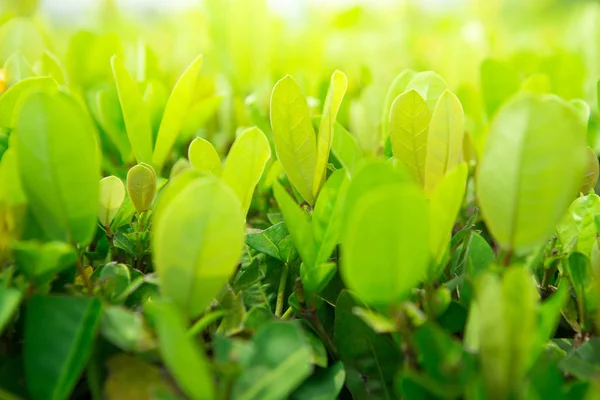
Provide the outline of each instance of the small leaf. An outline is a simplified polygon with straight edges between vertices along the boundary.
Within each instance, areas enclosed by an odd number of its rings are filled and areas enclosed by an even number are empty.
[[[328,368],[324,369],[320,369],[302,384],[291,396],[291,400],[329,400],[338,398],[343,387],[345,379],[345,372],[343,364],[340,361]]]
[[[269,143],[263,132],[259,129],[255,127],[246,130],[237,138],[230,150],[224,166],[222,178],[224,182],[230,186],[239,198],[241,205],[243,216],[248,213],[254,190],[262,175],[266,164],[271,156],[271,151]]]
[[[167,102],[158,133],[152,159],[154,165],[160,172],[176,140],[183,125],[184,118],[189,109],[202,62],[202,56],[198,56],[187,68],[176,83]]]
[[[32,282],[38,284],[43,284],[50,281],[59,273],[65,269],[74,266],[77,258],[77,254],[74,248],[66,243],[62,242],[47,242],[43,243],[32,241],[16,241],[11,244],[11,247],[17,268]]]
[[[306,202],[314,205],[313,185],[317,155],[317,148],[315,132],[312,126],[307,102],[295,80],[289,75],[276,82],[271,97],[271,106],[270,113],[275,145],[278,158],[282,164],[287,176]]]
[[[385,138],[389,135],[389,130],[390,114],[392,105],[396,98],[406,91],[406,89],[409,83],[416,74],[416,72],[409,69],[405,69],[394,78],[386,94],[381,121],[382,129],[382,137]]]
[[[156,195],[157,183],[157,178],[154,169],[148,164],[143,163],[135,166],[130,169],[127,176],[127,190],[132,203],[139,214],[150,209]]]
[[[153,339],[145,324],[141,315],[137,313],[118,306],[107,306],[104,311],[101,322],[100,329],[101,334],[110,342],[124,351],[129,352],[142,352],[147,351],[154,347]]]
[[[0,127],[8,129],[12,129],[13,127],[16,105],[23,94],[30,91],[51,91],[56,90],[58,86],[55,80],[49,77],[33,77],[22,80],[4,92],[0,98]]]
[[[596,240],[597,233],[595,222],[596,215],[600,214],[600,197],[594,193],[589,195],[580,197],[573,201],[557,227],[558,236],[563,246],[563,251],[566,253],[573,251],[581,252],[589,257],[593,246]]]
[[[289,259],[290,256],[289,251],[281,251],[284,250],[289,250],[283,244],[284,240],[290,236],[284,222],[280,222],[259,233],[247,234],[246,243],[252,248],[260,252],[285,262]]]
[[[579,191],[582,193],[587,194],[590,190],[590,189],[594,188],[598,180],[599,174],[599,163],[598,158],[595,153],[592,149],[588,147],[588,162],[582,185]]]
[[[0,333],[2,333],[7,325],[11,320],[18,308],[22,298],[22,293],[18,289],[5,287],[0,287]]]
[[[100,199],[98,215],[100,221],[105,227],[109,227],[116,214],[123,203],[125,196],[125,188],[123,183],[117,176],[109,176],[100,180]]]
[[[211,143],[203,138],[197,137],[191,143],[188,150],[188,158],[191,164],[199,171],[204,171],[209,172],[217,176],[221,176],[222,170],[223,169],[220,158],[218,154]]]

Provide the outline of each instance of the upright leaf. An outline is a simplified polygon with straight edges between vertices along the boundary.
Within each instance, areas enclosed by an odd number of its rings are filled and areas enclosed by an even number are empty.
[[[94,126],[86,113],[76,101],[63,93],[52,93],[36,92],[26,97],[18,108],[16,119],[16,128],[18,132],[16,143],[18,165],[24,190],[30,202],[30,206],[36,219],[46,236],[51,239],[76,242],[81,245],[87,245],[92,239],[95,231],[98,208],[100,167],[99,153]]]
[[[182,187],[168,187],[160,200],[154,216],[152,239],[153,258],[163,294],[172,299],[188,318],[194,318],[201,314],[222,288],[236,268],[244,241],[245,224],[239,201],[233,192],[223,183],[212,177],[192,178]],[[185,172],[178,176],[175,180],[185,179]]]
[[[338,123],[336,123],[331,151],[335,157],[350,176],[352,176],[359,168],[364,160],[364,155],[353,136],[343,127]]]
[[[10,321],[13,316],[18,308],[22,298],[22,294],[20,290],[13,288],[4,287],[0,287],[0,333],[4,331],[4,329]]]
[[[325,180],[328,160],[333,141],[335,123],[339,109],[348,85],[347,77],[342,71],[335,71],[331,78],[329,87],[324,106],[317,139],[317,154],[314,179],[313,180],[313,196],[316,198]]]
[[[126,129],[130,144],[136,159],[139,162],[152,163],[153,140],[151,123],[147,108],[144,104],[138,83],[134,80],[124,66],[122,62],[117,56],[113,56],[111,60],[112,69],[117,89]]]
[[[100,198],[98,216],[101,223],[106,227],[110,226],[110,224],[124,201],[125,195],[125,188],[123,183],[117,176],[109,176],[104,178],[100,182]]]
[[[55,80],[49,77],[34,77],[22,80],[4,92],[0,98],[0,127],[8,129],[12,129],[13,127],[15,112],[15,108],[19,100],[23,94],[29,91],[51,91],[56,90],[58,86]]]
[[[381,120],[382,136],[384,139],[389,133],[390,114],[393,103],[398,96],[405,92],[409,83],[416,74],[416,72],[409,69],[405,69],[394,78],[386,94]]]
[[[590,191],[589,190],[595,187],[599,177],[600,172],[600,168],[598,158],[595,153],[592,149],[588,147],[587,149],[588,157],[588,161],[585,173],[583,182],[579,191],[586,194]]]
[[[204,171],[209,172],[217,176],[221,176],[223,167],[222,168],[221,160],[213,145],[205,139],[198,137],[191,142],[188,151],[188,158],[191,164],[199,171]]]
[[[27,385],[32,398],[42,400],[64,400],[68,399],[80,376],[91,353],[93,343],[101,317],[101,302],[96,298],[34,295],[29,299],[25,316],[24,362]]]
[[[188,67],[183,73],[175,85],[167,102],[160,126],[152,158],[153,163],[156,168],[160,172],[181,130],[186,115],[190,106],[202,62],[202,56],[198,56]]]
[[[128,171],[127,180],[127,190],[130,198],[137,212],[141,213],[147,210],[151,207],[156,195],[157,183],[157,176],[152,166],[142,163],[133,167]]]
[[[422,185],[424,185],[425,166],[427,151],[427,145],[428,129],[430,121],[430,114],[427,104],[415,89],[406,92],[396,98],[392,104],[389,116],[389,132],[393,153],[396,158],[407,166],[414,178]]]
[[[419,93],[426,102],[430,111],[433,112],[437,105],[439,99],[447,88],[446,82],[437,73],[430,71],[426,71],[424,72],[419,72],[413,76],[407,85],[406,90],[410,90],[413,89]]]
[[[250,206],[254,190],[262,175],[266,164],[271,156],[271,151],[269,143],[263,132],[259,129],[255,127],[246,130],[237,138],[230,150],[224,166],[222,178],[233,190],[240,200],[243,215],[246,215]]]
[[[424,183],[426,193],[431,194],[444,177],[446,173],[458,165],[462,156],[462,151],[464,131],[464,113],[460,102],[456,96],[449,91],[445,91],[441,96],[432,115],[427,138],[427,151],[425,164]]]
[[[520,82],[517,71],[511,66],[504,62],[491,59],[485,59],[481,65],[481,83],[484,100],[488,117],[491,118],[508,98],[518,91]]]
[[[281,79],[274,87],[271,97],[270,114],[275,146],[278,158],[281,162],[284,170],[292,183],[309,204],[314,204],[313,185],[317,155],[317,147],[315,134],[311,123],[308,106],[299,86],[293,78],[288,75]]]
[[[476,189],[483,216],[492,234],[505,249],[524,250],[542,243],[551,233],[580,187],[586,163],[585,129],[573,107],[558,98],[523,95],[512,100],[499,110],[491,126],[483,157],[477,171]]]

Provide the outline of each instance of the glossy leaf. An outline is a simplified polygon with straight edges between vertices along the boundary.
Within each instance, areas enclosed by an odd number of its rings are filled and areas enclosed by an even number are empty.
[[[237,138],[230,150],[224,166],[222,178],[224,182],[230,186],[239,198],[243,216],[248,213],[254,190],[262,175],[266,164],[271,156],[271,151],[269,143],[263,132],[259,129],[255,127],[246,130]]]
[[[335,71],[330,80],[330,84],[325,101],[322,117],[320,123],[317,139],[316,149],[317,153],[315,171],[313,182],[313,197],[317,197],[321,188],[325,181],[328,160],[333,141],[335,122],[348,85],[348,81],[346,75],[340,71]]]
[[[217,176],[221,176],[223,168],[218,154],[211,143],[205,139],[198,137],[191,142],[188,151],[188,158],[191,164],[199,171],[204,171],[209,172]]]
[[[190,180],[180,188],[176,186],[167,188],[166,193],[159,201],[160,207],[155,211],[152,238],[153,258],[163,294],[171,298],[187,317],[194,318],[201,314],[227,281],[236,268],[244,241],[245,225],[238,199],[230,189],[215,178],[205,177]]]
[[[126,129],[130,144],[136,159],[139,162],[152,163],[153,142],[152,129],[149,116],[148,111],[143,102],[141,93],[138,84],[125,68],[122,62],[117,56],[113,56],[111,60],[112,70],[117,89]]]
[[[157,178],[154,169],[148,164],[143,163],[135,166],[130,169],[127,175],[127,190],[130,198],[137,212],[141,213],[150,209],[156,195],[157,185]]]
[[[563,245],[563,251],[568,252],[577,251],[590,256],[592,248],[596,239],[596,233],[595,216],[600,214],[600,197],[595,194],[590,194],[578,198],[572,203],[557,228],[558,236]]]
[[[504,249],[525,250],[542,243],[551,233],[579,189],[587,160],[585,152],[585,129],[572,106],[554,97],[543,97],[523,95],[507,103],[498,113],[491,126],[483,158],[477,170],[476,189],[483,216],[492,234]]]
[[[105,227],[109,227],[116,214],[123,203],[125,196],[125,188],[123,183],[117,176],[109,176],[104,178],[100,182],[100,199],[98,215],[100,221]]]
[[[317,147],[315,133],[311,123],[308,106],[299,86],[293,78],[288,75],[277,82],[272,91],[270,114],[275,146],[278,158],[282,164],[287,176],[307,203],[314,204],[313,186],[317,156]]]
[[[24,352],[25,374],[28,388],[32,398],[42,400],[50,400],[68,399],[79,378],[90,355],[101,315],[101,302],[95,298],[34,295],[29,299],[25,317],[25,339]]]
[[[175,85],[167,102],[158,133],[152,157],[152,161],[157,170],[161,171],[164,164],[180,132],[183,125],[183,120],[189,109],[202,63],[202,56],[198,56],[187,68],[183,73]]]
[[[65,94],[36,92],[26,97],[18,109],[16,127],[18,131],[16,143],[18,165],[24,190],[30,202],[30,206],[38,223],[47,237],[55,240],[70,241],[83,245],[87,244],[92,240],[96,226],[98,208],[100,165],[99,154],[95,131],[91,121],[86,113],[76,101]]]
[[[406,165],[415,179],[422,185],[424,185],[425,166],[427,151],[427,147],[428,129],[430,121],[430,114],[427,104],[417,91],[410,90],[397,97],[391,107],[389,118],[389,134],[393,152],[396,159],[400,161]]]
[[[447,84],[439,75],[431,71],[426,71],[415,74],[411,79],[407,85],[406,90],[416,90],[426,102],[431,113],[433,113],[438,104],[438,100],[447,89]]]
[[[29,91],[53,91],[59,88],[54,79],[47,77],[35,77],[22,80],[4,92],[0,98],[0,127],[10,129],[14,128],[13,127],[15,108],[19,100],[23,94]]]

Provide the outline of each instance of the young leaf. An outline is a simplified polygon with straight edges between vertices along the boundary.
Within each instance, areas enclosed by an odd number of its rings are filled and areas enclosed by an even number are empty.
[[[98,207],[100,166],[99,153],[94,126],[86,113],[76,101],[63,93],[53,93],[35,92],[23,99],[16,115],[16,128],[18,132],[16,143],[18,165],[24,190],[30,202],[31,209],[42,230],[49,239],[75,242],[81,245],[86,245],[92,240],[96,227]]]
[[[21,301],[22,297],[22,293],[18,289],[6,287],[0,287],[0,333],[3,332],[6,326],[10,321],[17,310]]]
[[[342,71],[335,71],[331,77],[330,84],[326,98],[317,138],[317,153],[315,171],[313,182],[313,195],[316,199],[326,177],[327,164],[333,140],[335,121],[348,85],[347,77]]]
[[[128,173],[127,178],[127,190],[130,198],[137,212],[141,213],[147,210],[151,207],[156,195],[157,181],[156,173],[150,164],[141,163],[131,168]]]
[[[215,398],[215,390],[210,369],[206,357],[190,339],[187,335],[185,320],[175,305],[163,300],[147,302],[145,310],[149,315],[154,323],[157,333],[160,352],[165,364],[185,394],[191,399],[206,400],[211,400]]]
[[[125,188],[123,183],[117,176],[109,176],[100,180],[100,198],[98,216],[100,221],[105,227],[109,227],[116,214],[123,203],[125,196]]]
[[[364,192],[347,211],[346,217],[347,223],[345,235],[342,244],[342,260],[341,275],[348,288],[354,291],[369,305],[384,306],[404,300],[413,288],[424,278],[429,259],[427,204],[420,190],[412,185],[390,184],[377,187]]]
[[[491,126],[484,154],[477,171],[476,189],[483,216],[491,232],[504,249],[526,250],[543,242],[551,233],[572,200],[580,186],[587,159],[585,152],[585,129],[572,106],[557,98],[522,95],[512,100],[499,110]]]
[[[331,151],[335,157],[351,177],[358,170],[364,160],[364,155],[353,136],[343,127],[338,123],[336,121]]]
[[[15,108],[19,100],[23,94],[29,91],[51,91],[56,90],[58,86],[55,80],[49,77],[35,77],[22,80],[4,92],[0,98],[0,128],[12,129],[14,122]]]
[[[587,194],[591,189],[595,187],[599,177],[600,169],[598,158],[593,150],[589,146],[587,149],[588,157],[588,161],[585,174],[584,176],[584,180],[579,191],[582,193]]]
[[[406,92],[396,98],[392,104],[389,116],[389,132],[393,153],[396,159],[400,161],[406,165],[413,176],[421,185],[424,185],[425,166],[427,151],[427,145],[428,129],[430,121],[430,114],[427,104],[415,89]]]
[[[600,197],[595,194],[589,194],[578,198],[570,205],[567,212],[563,217],[557,228],[558,237],[562,243],[564,252],[578,251],[590,257],[592,248],[596,240],[596,234],[595,216],[600,214]]]
[[[183,124],[184,118],[189,109],[194,92],[200,68],[202,64],[202,56],[198,56],[188,67],[183,73],[175,85],[167,102],[158,133],[156,142],[152,158],[153,164],[160,172],[178,136]]]
[[[9,57],[4,65],[3,70],[5,76],[7,86],[12,86],[22,80],[29,78],[35,77],[35,73],[25,57],[19,52],[13,54]]]
[[[394,78],[385,96],[383,111],[381,119],[382,137],[385,138],[389,135],[389,130],[390,114],[393,103],[398,96],[405,92],[409,83],[416,74],[416,72],[409,69],[405,69]]]
[[[439,75],[431,71],[426,71],[415,74],[407,85],[406,89],[407,91],[413,89],[417,91],[426,102],[431,113],[437,106],[438,100],[447,89],[447,84]]]
[[[427,138],[427,151],[425,163],[424,184],[426,193],[432,194],[438,184],[444,177],[446,173],[458,165],[461,159],[464,131],[464,113],[460,102],[456,96],[449,91],[445,91],[441,96],[432,115]]]
[[[289,74],[277,82],[272,91],[270,110],[271,123],[277,155],[282,164],[287,176],[307,203],[314,204],[313,185],[317,155],[317,147],[315,133],[311,123],[308,106],[299,86]]]
[[[203,138],[197,137],[191,143],[188,150],[188,158],[191,164],[199,171],[206,171],[211,173],[218,177],[221,176],[223,168],[218,154],[211,143]]]
[[[112,69],[128,137],[137,162],[151,163],[153,147],[152,129],[148,112],[143,102],[141,93],[137,83],[125,68],[121,60],[116,55],[111,58]]]
[[[201,314],[226,283],[235,269],[240,256],[244,241],[245,224],[238,199],[226,185],[213,177],[196,178],[187,180],[187,171],[178,176],[176,182],[183,178],[187,185],[167,187],[154,214],[154,224],[152,234],[152,246],[155,268],[161,285],[162,293],[172,299],[189,318],[194,318]]]
[[[233,190],[240,200],[243,216],[248,213],[254,190],[262,175],[266,164],[271,156],[271,151],[269,143],[263,132],[259,129],[255,127],[246,130],[237,138],[230,150],[224,166],[222,178]]]
[[[15,263],[18,268],[31,282],[39,285],[47,283],[53,279],[55,275],[67,268],[74,266],[77,258],[76,250],[69,244],[62,242],[45,242],[43,243],[31,241],[16,241],[11,244],[11,248],[14,256]]]
[[[62,85],[66,85],[66,74],[60,63],[60,62],[56,56],[47,50],[42,54],[40,61],[36,64],[35,69],[38,76],[48,76],[53,78],[58,84]]]
[[[519,90],[519,79],[518,72],[507,63],[491,59],[485,59],[481,65],[481,80],[482,92],[486,108],[487,117],[491,118],[505,101],[511,96]]]
[[[69,398],[71,393],[77,382],[91,353],[93,343],[100,320],[102,303],[96,298],[34,295],[28,301],[25,317],[24,359],[25,373],[29,391],[33,399],[46,400],[63,400]]]

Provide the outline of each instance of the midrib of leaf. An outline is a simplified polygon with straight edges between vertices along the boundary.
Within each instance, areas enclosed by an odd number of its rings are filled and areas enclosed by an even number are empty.
[[[519,147],[515,152],[517,155],[516,159],[517,167],[515,195],[511,203],[512,212],[511,225],[509,239],[509,247],[508,251],[512,251],[514,246],[514,242],[516,234],[516,226],[518,222],[519,214],[519,202],[521,190],[522,178],[521,180],[523,160],[523,151],[527,144],[528,135],[524,133],[522,140],[518,141]],[[530,123],[530,113],[527,113],[527,121],[525,125],[526,129],[529,129]]]
[[[425,126],[421,131],[417,133],[414,129],[415,125],[415,121],[418,116],[422,114],[427,107],[427,103],[424,103],[424,107],[415,115],[410,117],[412,121],[411,126],[412,128],[410,133],[412,137],[413,141],[413,152],[415,160],[415,166],[417,171],[417,175],[420,182],[424,184],[424,174],[421,170],[418,153],[421,148],[427,147],[427,143],[425,140],[425,144],[419,148],[417,144],[417,137],[421,135],[428,130],[429,125]],[[414,110],[415,104],[415,99],[412,95],[412,107]],[[418,92],[414,91],[418,94],[419,97]]]
[[[368,344],[374,359],[380,379],[381,379],[382,387],[384,391],[386,399],[391,399],[384,376],[383,371],[381,367],[381,364],[378,357],[371,340],[367,339]]]
[[[301,347],[289,356],[286,360],[281,363],[274,369],[263,375],[261,379],[241,396],[237,400],[248,400],[252,399],[273,381],[282,376],[292,366],[305,357],[307,352],[305,347]]]

